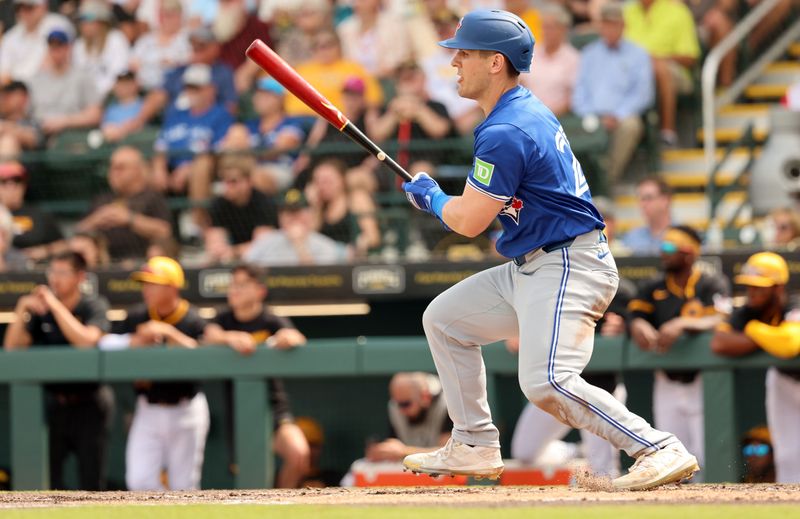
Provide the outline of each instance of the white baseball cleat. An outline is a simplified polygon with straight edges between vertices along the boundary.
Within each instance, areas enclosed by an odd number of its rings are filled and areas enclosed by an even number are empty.
[[[412,454],[405,457],[403,461],[403,466],[415,473],[424,473],[432,475],[448,475],[453,476],[460,475],[481,478],[498,479],[504,468],[499,448],[476,446],[472,447],[457,441],[451,438],[444,447],[432,452]]]
[[[671,483],[679,482],[684,479],[689,479],[700,469],[695,457],[688,452],[682,444],[679,442],[663,448],[652,453],[640,456],[629,470],[628,474],[617,478],[612,481],[613,487],[618,490],[645,490]]]

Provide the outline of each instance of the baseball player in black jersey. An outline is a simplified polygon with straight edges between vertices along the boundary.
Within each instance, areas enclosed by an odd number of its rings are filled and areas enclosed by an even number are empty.
[[[228,307],[219,313],[214,321],[206,327],[205,342],[226,344],[243,355],[249,355],[260,345],[284,349],[300,346],[306,342],[305,336],[295,328],[289,319],[272,314],[264,303],[267,293],[264,273],[255,266],[241,265],[234,268],[228,291]],[[300,485],[309,469],[310,448],[306,439],[299,427],[295,424],[289,405],[288,397],[280,379],[269,379],[269,394],[274,423],[273,450],[283,459],[276,481],[276,486],[283,488],[294,488]],[[231,459],[236,459],[233,455],[232,416],[229,412],[226,423]],[[229,381],[225,387],[228,410],[232,409],[232,387]]]

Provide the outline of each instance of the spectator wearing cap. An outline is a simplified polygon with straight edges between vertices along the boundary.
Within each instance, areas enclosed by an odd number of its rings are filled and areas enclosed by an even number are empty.
[[[222,106],[232,115],[237,114],[239,98],[235,88],[233,71],[230,67],[219,60],[220,46],[211,30],[206,27],[200,27],[190,31],[189,40],[192,51],[188,64],[177,66],[166,73],[160,87],[150,91],[146,97],[142,111],[137,119],[128,124],[124,128],[126,135],[141,128],[165,107],[169,110],[187,108],[187,98],[184,94],[186,74],[189,68],[196,65],[200,65],[209,70],[210,82],[214,86],[216,94],[215,99],[218,104]]]
[[[353,14],[337,26],[337,30],[341,44],[344,58],[360,63],[373,77],[391,79],[394,75],[397,67],[411,58],[411,45],[404,21],[386,9],[382,9],[382,0],[358,0],[353,3]]]
[[[127,70],[130,57],[130,44],[122,32],[112,27],[113,17],[111,6],[104,0],[85,0],[81,3],[78,13],[78,25],[80,37],[76,40],[73,51],[73,58],[76,66],[84,68],[90,72],[95,81],[97,90],[101,97],[105,97],[112,88],[118,76]]]
[[[71,36],[63,30],[55,29],[47,36],[48,50],[47,61],[40,71],[31,79],[30,86],[33,116],[46,135],[51,136],[69,129],[87,128],[99,126],[102,115],[101,103],[102,98],[97,89],[95,80],[87,70],[75,66],[72,59],[72,45]]]
[[[18,249],[13,244],[14,230],[13,217],[7,208],[0,204],[0,272],[5,272],[25,269],[27,261],[26,256]]]
[[[110,332],[110,323],[106,316],[109,306],[104,298],[83,295],[80,288],[86,277],[87,265],[81,254],[67,251],[57,255],[50,261],[47,271],[47,285],[39,285],[29,294],[19,298],[14,313],[14,320],[5,331],[4,350],[21,350],[30,347],[69,347],[82,350],[94,349],[104,333]],[[74,453],[78,462],[79,488],[83,490],[104,490],[106,485],[107,461],[110,425],[113,412],[114,398],[110,387],[93,382],[48,384],[45,389],[48,399],[47,418],[49,429],[49,459],[50,489],[65,489],[64,465],[69,455]]]
[[[106,140],[112,142],[117,140],[125,124],[135,119],[141,112],[143,104],[135,74],[131,71],[125,71],[117,77],[112,89],[113,100],[105,107],[101,124],[101,129]]]
[[[452,134],[453,124],[445,106],[438,102],[431,100],[426,89],[426,79],[423,71],[415,62],[407,62],[398,67],[395,75],[396,85],[396,95],[385,107],[382,114],[372,123],[369,133],[375,141],[394,140],[398,145],[397,158],[398,163],[405,168],[415,169],[411,162],[412,152],[415,161],[429,161],[435,164],[445,163],[448,154],[446,150],[414,150],[415,143],[440,140]]]
[[[653,104],[655,93],[651,61],[646,51],[623,37],[624,21],[622,5],[615,0],[601,7],[600,38],[583,48],[578,77],[572,99],[573,112],[581,117],[597,117],[603,126],[611,135],[612,141],[608,154],[608,167],[609,185],[621,178],[643,134],[644,128],[641,115]]]
[[[347,250],[344,244],[335,241],[315,231],[313,214],[303,193],[296,189],[290,189],[285,195],[280,203],[278,212],[279,230],[263,234],[253,241],[243,258],[247,262],[258,266],[295,265],[320,265],[340,263],[347,260]]]
[[[342,91],[345,81],[353,77],[360,78],[365,84],[365,98],[368,105],[376,107],[381,104],[383,96],[379,83],[363,66],[356,62],[343,57],[340,40],[334,30],[323,30],[315,35],[312,43],[313,55],[312,59],[297,67],[297,72],[311,84],[315,86],[334,106],[342,106],[343,102]],[[294,96],[288,96],[286,107],[288,115],[299,116],[314,116],[315,112]]]
[[[126,482],[128,490],[166,490],[160,476],[165,468],[169,490],[197,490],[200,485],[205,446],[210,420],[208,404],[198,381],[185,381],[141,381],[135,384],[138,396],[126,446]],[[172,258],[158,256],[149,259],[143,267],[131,275],[132,280],[141,282],[143,304],[131,308],[116,334],[104,337],[100,344],[101,349],[107,350],[165,345],[195,349],[204,332],[206,324],[189,302],[181,297],[180,292],[186,283],[182,266]]]
[[[224,150],[238,150],[255,149],[260,161],[252,179],[256,188],[267,193],[276,193],[288,189],[294,181],[293,163],[297,157],[300,147],[306,139],[306,132],[299,118],[287,116],[284,109],[286,93],[285,88],[273,78],[265,77],[258,80],[252,100],[254,109],[259,118],[243,124],[233,125],[225,139]]]
[[[30,110],[30,97],[28,89],[24,82],[12,81],[3,86],[0,90],[0,157],[8,158],[17,156],[24,149],[32,149],[38,146],[41,141],[41,134],[40,130],[31,117]]]
[[[541,10],[542,29],[540,43],[537,39],[536,56],[530,73],[521,74],[521,83],[530,90],[558,117],[570,111],[572,94],[577,78],[580,62],[580,54],[569,42],[567,37],[571,26],[571,14],[560,4],[548,3]]]
[[[44,63],[47,55],[47,37],[52,31],[59,29],[69,34],[73,33],[72,25],[68,19],[62,15],[48,12],[46,0],[13,0],[16,24],[4,34],[0,46],[0,83],[4,84],[11,80],[28,81],[38,72]]]
[[[250,7],[252,3],[246,0],[225,0],[219,2],[218,12],[211,25],[211,29],[220,45],[220,61],[231,67],[234,71],[235,84],[238,92],[245,92],[249,90],[262,70],[253,61],[246,58],[245,52],[254,39],[260,39],[272,47],[270,36],[272,32],[271,25],[262,21]]]
[[[154,182],[158,190],[179,193],[188,192],[190,199],[197,201],[205,200],[209,197],[213,171],[213,158],[211,154],[217,147],[233,122],[231,115],[218,101],[216,87],[213,81],[211,65],[197,63],[186,68],[182,77],[187,104],[186,108],[171,107],[164,118],[164,123],[155,145],[156,155],[153,160]],[[201,214],[195,210],[195,222],[201,224]]]
[[[183,20],[183,9],[180,0],[163,0],[158,7],[158,25],[149,32],[140,37],[133,46],[129,67],[137,74],[137,78],[142,88],[147,91],[160,88],[163,84],[165,74],[171,69],[182,66],[188,63],[192,52],[188,32],[184,27]]]
[[[695,24],[690,11],[683,2],[672,0],[634,0],[626,4],[624,9],[625,33],[626,38],[645,49],[651,56],[656,83],[658,108],[660,119],[662,143],[668,146],[677,146],[676,119],[677,95],[691,93],[694,88],[692,72],[700,55],[700,48]]]
[[[343,162],[347,168],[347,183],[349,187],[360,187],[374,193],[378,186],[378,178],[374,175],[379,163],[374,157],[352,142],[343,134],[335,129],[325,120],[318,118],[311,129],[305,146],[313,152],[316,163],[332,158]],[[345,80],[341,93],[342,101],[340,107],[344,115],[359,128],[369,129],[379,115],[378,109],[367,103],[365,95],[366,85],[362,78],[354,76]],[[306,153],[301,155],[295,163],[295,171],[302,171],[313,165],[311,156]]]
[[[62,233],[55,219],[52,215],[25,201],[25,195],[27,188],[27,173],[24,167],[17,162],[8,162],[0,164],[0,205],[5,206],[13,215],[13,245],[24,252],[28,258],[35,260],[41,260],[63,249],[64,245]]]
[[[165,198],[150,187],[146,163],[140,151],[132,147],[124,146],[115,150],[111,156],[108,172],[108,180],[111,192],[100,197],[94,202],[92,212],[77,224],[77,229],[83,232],[92,232],[100,234],[106,243],[111,260],[118,261],[132,258],[139,259],[144,258],[149,245],[155,241],[170,238],[172,233],[171,214]]]
[[[450,65],[453,56],[451,50],[436,45],[434,50],[421,59],[420,64],[426,78],[426,88],[431,99],[444,105],[459,134],[466,135],[471,135],[475,127],[483,118],[483,113],[475,101],[458,95],[457,70]],[[441,41],[453,37],[460,19],[455,12],[449,10],[440,11],[432,21],[436,34],[435,41]]]
[[[222,156],[219,161],[218,174],[223,186],[222,194],[213,198],[209,208],[210,226],[205,232],[205,247],[208,259],[212,261],[228,262],[241,258],[251,245],[260,235],[271,232],[278,226],[276,206],[272,199],[253,186],[252,176],[256,166],[255,160],[250,156],[235,154]]]

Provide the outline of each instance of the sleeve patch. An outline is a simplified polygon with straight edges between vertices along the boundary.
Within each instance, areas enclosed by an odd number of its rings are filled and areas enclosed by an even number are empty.
[[[474,173],[473,174],[475,180],[480,183],[486,186],[490,185],[494,170],[495,165],[487,162],[475,157]]]

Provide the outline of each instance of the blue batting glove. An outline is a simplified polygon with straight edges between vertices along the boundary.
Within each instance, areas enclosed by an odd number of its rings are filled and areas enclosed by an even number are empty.
[[[442,217],[442,212],[445,204],[449,201],[451,197],[445,194],[436,182],[427,173],[421,172],[415,175],[411,182],[404,182],[402,186],[411,204],[418,209],[433,215],[443,222]]]

